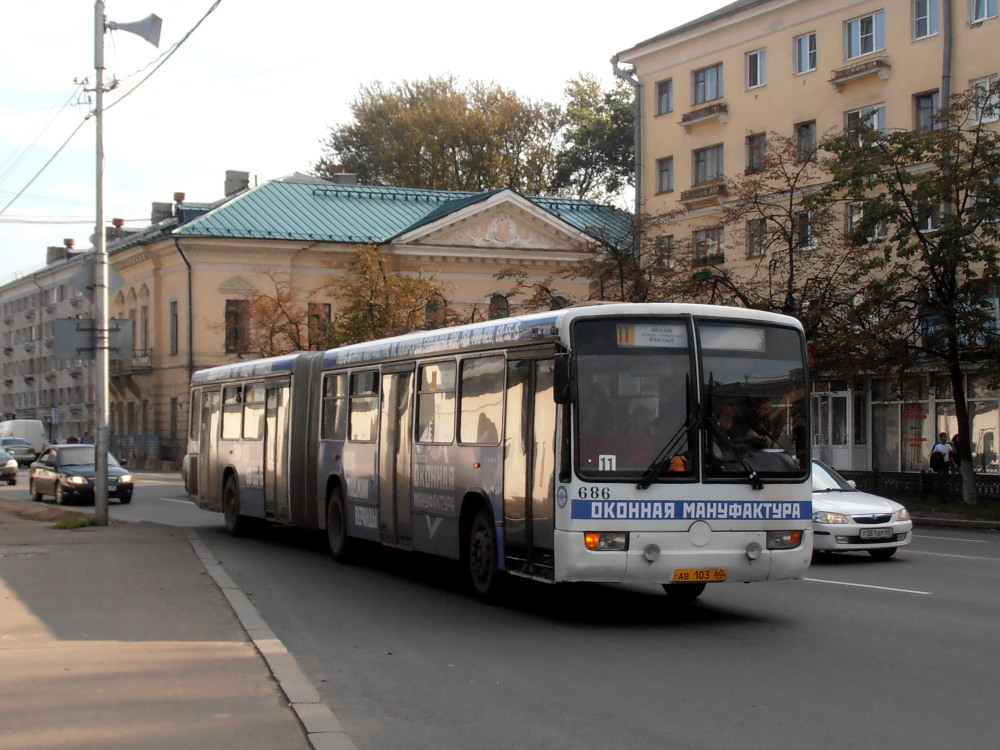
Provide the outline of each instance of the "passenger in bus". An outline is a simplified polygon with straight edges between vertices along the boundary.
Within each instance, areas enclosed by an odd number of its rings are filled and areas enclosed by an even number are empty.
[[[780,433],[780,422],[778,418],[781,410],[772,410],[770,399],[764,396],[758,400],[754,409],[746,436],[748,444],[754,449],[766,449],[775,447]]]
[[[477,443],[484,444],[497,444],[499,439],[497,428],[493,421],[484,413],[480,413],[477,426]]]

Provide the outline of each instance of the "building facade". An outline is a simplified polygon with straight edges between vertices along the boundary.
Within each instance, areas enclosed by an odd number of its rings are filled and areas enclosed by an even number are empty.
[[[995,51],[1000,28],[996,1],[979,0],[741,0],[619,53],[615,63],[631,65],[639,96],[641,208],[647,215],[676,215],[680,218],[657,231],[666,247],[683,237],[693,249],[693,263],[723,263],[735,273],[751,268],[758,253],[751,226],[739,238],[727,236],[719,218],[727,200],[726,178],[756,171],[769,133],[783,134],[806,159],[824,134],[866,122],[877,129],[927,129],[942,100],[973,87],[987,88],[997,81],[1000,60]],[[929,450],[938,432],[957,433],[957,420],[946,377],[930,371],[888,378],[862,374],[852,380],[814,382],[813,439],[816,455],[841,469],[916,472],[927,468]],[[998,394],[972,372],[968,375],[974,461],[978,472],[997,472]],[[808,217],[802,218],[803,251],[810,248]]]
[[[374,247],[392,270],[403,275],[430,274],[445,287],[448,307],[468,320],[516,314],[523,298],[514,293],[513,282],[496,278],[502,270],[523,271],[525,283],[552,286],[551,305],[562,306],[589,298],[589,280],[567,277],[608,236],[628,237],[633,218],[622,211],[584,201],[523,196],[511,190],[465,193],[338,184],[299,174],[251,187],[247,173],[227,173],[226,198],[214,203],[189,203],[179,192],[172,203],[155,203],[148,228],[123,233],[119,222],[109,230],[109,264],[122,280],[110,293],[110,317],[133,321],[133,356],[110,362],[110,426],[112,450],[141,467],[179,466],[185,450],[188,426],[188,384],[193,371],[245,358],[247,302],[257,293],[275,295],[276,284],[294,291],[297,305],[322,324],[335,312],[328,288],[331,280],[347,273],[348,261],[359,247]],[[92,433],[93,360],[56,361],[46,354],[52,348],[52,317],[91,317],[90,302],[69,283],[83,258],[53,257],[45,268],[0,288],[0,304],[9,322],[5,333],[4,410],[10,417],[54,417],[53,437]]]

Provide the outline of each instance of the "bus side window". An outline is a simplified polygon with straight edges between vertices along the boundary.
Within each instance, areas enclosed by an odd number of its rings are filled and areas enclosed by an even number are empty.
[[[348,409],[347,392],[348,377],[346,373],[326,375],[324,379],[321,432],[321,439],[326,440],[345,441],[347,434]]]
[[[259,439],[262,435],[262,428],[264,417],[265,387],[260,384],[246,386],[245,395],[245,402],[243,420],[243,438],[248,439]]]
[[[188,431],[188,439],[194,442],[198,442],[201,432],[201,420],[202,392],[199,388],[191,391],[190,398],[189,424]]]
[[[461,383],[459,413],[460,417],[460,443],[498,445],[501,421],[504,365],[504,357],[498,356],[463,360],[461,364]]]
[[[456,367],[453,361],[425,365],[420,368],[417,414],[417,428],[418,442],[427,443],[450,443],[454,440],[455,426],[455,405]]]
[[[374,440],[377,433],[378,399],[378,373],[373,371],[351,373],[350,377],[349,428],[350,440],[361,442],[370,442]]]
[[[221,435],[222,439],[236,439],[240,437],[242,422],[242,385],[226,386],[223,390],[222,429]]]

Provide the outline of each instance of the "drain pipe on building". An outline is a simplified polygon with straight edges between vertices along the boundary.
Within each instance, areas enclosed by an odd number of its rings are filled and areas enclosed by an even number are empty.
[[[187,268],[188,318],[188,384],[194,372],[193,327],[193,290],[192,267],[180,245],[179,240],[175,235],[174,239],[175,247]]]
[[[630,85],[634,91],[634,183],[635,187],[634,210],[634,223],[633,252],[637,262],[641,260],[641,196],[642,178],[641,135],[642,96],[641,85],[634,69],[630,71],[621,67],[619,55],[615,54],[611,60],[612,67],[615,75]]]

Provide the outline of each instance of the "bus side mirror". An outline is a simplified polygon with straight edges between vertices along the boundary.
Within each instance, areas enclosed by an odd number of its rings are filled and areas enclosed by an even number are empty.
[[[569,360],[568,353],[563,352],[555,355],[554,362],[554,372],[553,376],[554,386],[554,399],[556,404],[568,404],[572,402],[570,382],[571,384]]]

